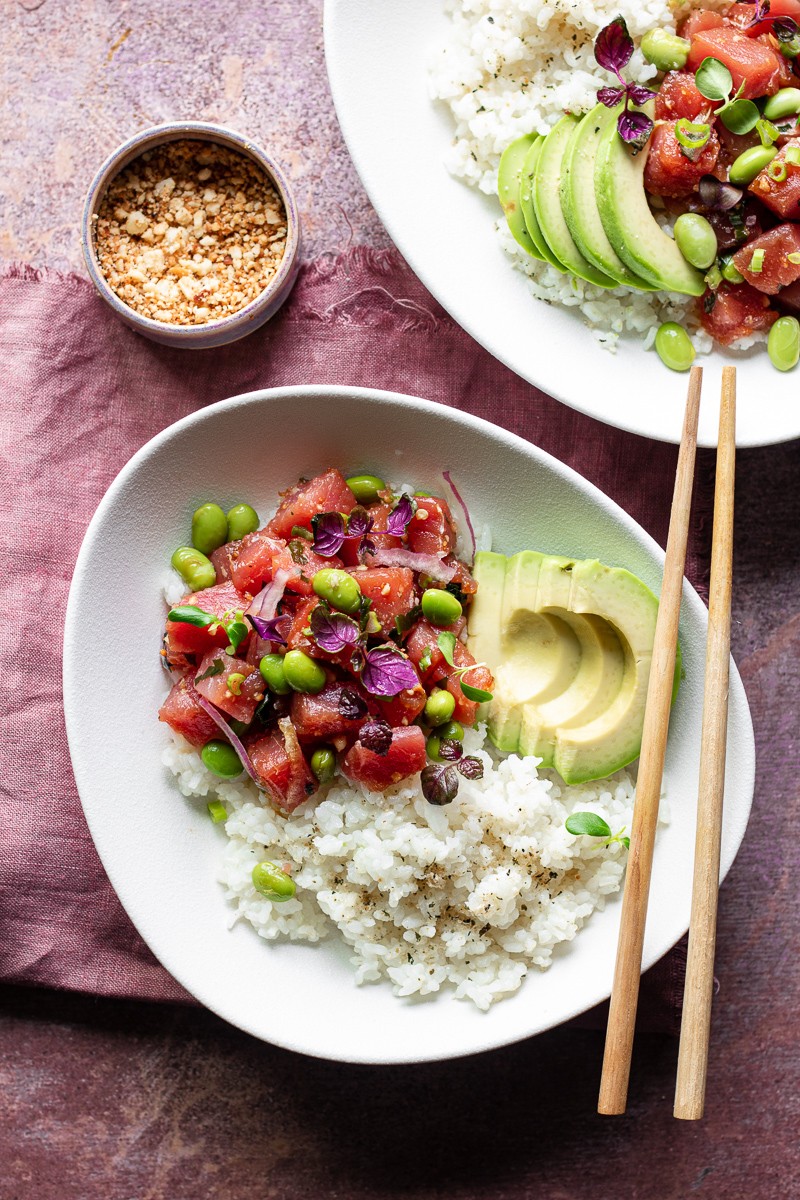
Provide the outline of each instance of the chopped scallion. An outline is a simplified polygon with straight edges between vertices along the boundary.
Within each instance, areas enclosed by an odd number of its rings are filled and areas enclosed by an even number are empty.
[[[800,146],[794,145],[789,145],[784,152],[784,159],[786,163],[796,166],[800,166]]]
[[[223,803],[219,801],[211,801],[207,806],[210,818],[214,824],[221,823],[227,819],[227,811]]]
[[[787,177],[788,172],[786,162],[781,160],[776,159],[769,163],[767,167],[767,172],[770,178],[776,182],[783,182]]]
[[[762,247],[753,251],[749,269],[752,274],[757,274],[762,272],[765,258],[765,251]]]

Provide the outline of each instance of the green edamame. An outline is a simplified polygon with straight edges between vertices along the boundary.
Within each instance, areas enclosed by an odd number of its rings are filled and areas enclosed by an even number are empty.
[[[245,503],[239,503],[231,508],[227,514],[228,534],[228,541],[239,540],[249,533],[254,532],[259,528],[259,520],[258,515],[252,507]]]
[[[435,761],[440,762],[444,761],[440,755],[441,738],[437,733],[428,737],[426,741],[426,751],[429,758]]]
[[[296,885],[289,874],[272,862],[264,861],[254,866],[251,877],[253,885],[258,892],[273,902],[283,902],[294,897],[296,890]]]
[[[316,595],[325,600],[334,608],[344,613],[353,613],[358,611],[361,603],[361,589],[356,579],[345,571],[334,568],[323,568],[314,575],[312,582],[312,586]]]
[[[346,480],[347,485],[353,493],[358,503],[365,505],[373,504],[380,499],[379,492],[386,490],[386,483],[379,477],[367,474],[360,474],[351,477]]]
[[[270,653],[262,657],[259,663],[259,670],[270,691],[279,695],[289,694],[292,690],[287,681],[284,669],[284,659],[280,654]]]
[[[695,351],[687,333],[681,326],[674,322],[666,322],[659,327],[655,340],[655,348],[663,363],[672,370],[681,372],[689,369],[695,357]]]
[[[233,778],[241,774],[243,770],[242,762],[234,749],[228,742],[220,740],[213,740],[205,744],[201,751],[201,758],[205,766],[213,773],[222,778]]]
[[[744,276],[739,272],[731,258],[722,260],[721,269],[722,278],[729,282],[736,284],[744,282]]]
[[[451,720],[437,730],[437,735],[441,738],[445,738],[463,741],[464,735],[464,727],[459,721]]]
[[[737,186],[745,186],[752,182],[755,178],[776,156],[778,152],[776,147],[755,146],[743,151],[734,161],[729,170],[729,182]]]
[[[284,673],[287,682],[294,691],[313,694],[320,692],[325,685],[327,677],[325,671],[321,665],[302,651],[297,649],[288,651],[283,660]]]
[[[660,28],[646,32],[641,42],[641,51],[646,60],[652,64],[660,71],[680,70],[686,65],[691,45],[689,40],[679,37],[667,29]]]
[[[785,316],[778,319],[771,327],[768,339],[768,354],[773,365],[780,371],[787,371],[793,369],[797,364],[800,357],[800,323],[795,317]]]
[[[319,747],[313,753],[310,760],[310,769],[320,784],[324,784],[332,779],[336,771],[336,757],[334,751],[328,747]]]
[[[423,592],[421,603],[423,614],[432,624],[442,627],[452,625],[462,614],[462,605],[456,597],[444,589],[438,588],[429,588]]]
[[[767,99],[762,110],[765,118],[771,121],[779,120],[800,113],[800,89],[793,87],[784,87]]]
[[[192,591],[198,591],[213,586],[216,582],[216,570],[208,557],[196,548],[183,546],[176,549],[171,558],[171,564]]]
[[[674,231],[675,241],[684,258],[692,265],[702,270],[709,268],[715,262],[718,247],[716,234],[710,222],[703,215],[687,212],[680,215],[675,222]]]
[[[192,530],[192,545],[203,554],[208,555],[228,540],[228,523],[225,513],[219,505],[210,502],[200,506],[193,514],[191,526]]]
[[[431,725],[435,727],[446,724],[451,719],[455,706],[455,698],[450,692],[442,689],[434,689],[425,704],[424,713],[425,720]]]

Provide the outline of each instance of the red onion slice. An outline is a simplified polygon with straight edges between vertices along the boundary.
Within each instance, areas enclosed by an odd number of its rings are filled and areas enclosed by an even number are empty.
[[[452,579],[456,572],[456,566],[444,562],[436,555],[416,552],[400,547],[379,547],[369,557],[371,563],[380,566],[390,566],[407,567],[416,572],[427,574],[433,579],[446,583]]]
[[[266,620],[276,615],[278,605],[284,594],[287,582],[300,573],[299,568],[289,569],[279,568],[270,582],[256,595],[245,613],[254,615]]]
[[[449,471],[443,471],[443,476],[452,491],[455,498],[462,511],[468,531],[471,544],[471,548],[470,561],[474,561],[474,557],[476,552],[476,539],[473,526],[468,509],[464,500],[453,481]]]

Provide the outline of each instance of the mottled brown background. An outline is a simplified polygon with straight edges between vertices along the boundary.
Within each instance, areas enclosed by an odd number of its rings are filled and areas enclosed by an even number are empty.
[[[759,759],[754,814],[743,849],[722,891],[717,972],[722,987],[715,1012],[707,1116],[702,1124],[679,1124],[670,1116],[677,1043],[654,1035],[638,1039],[628,1115],[611,1121],[593,1115],[603,1036],[591,1031],[561,1030],[476,1059],[410,1068],[368,1069],[309,1061],[255,1042],[202,1011],[9,988],[0,991],[0,1199],[121,1200],[341,1196],[356,1200],[400,1196],[633,1200],[640,1197],[781,1200],[800,1194],[797,1081],[798,976],[797,953],[800,504],[797,494],[798,443],[739,455],[733,645],[753,709]],[[157,0],[5,0],[0,18],[3,88],[1,258],[79,271],[78,218],[87,182],[102,158],[133,130],[170,118],[206,118],[227,122],[267,145],[287,166],[297,189],[310,256],[360,245],[386,246],[389,242],[353,171],[336,123],[323,62],[320,0]]]

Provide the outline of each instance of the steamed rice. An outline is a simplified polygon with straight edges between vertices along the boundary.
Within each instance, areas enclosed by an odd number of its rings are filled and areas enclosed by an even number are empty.
[[[675,30],[676,18],[696,5],[688,2],[671,5],[662,0],[449,0],[447,8],[452,18],[452,35],[434,58],[430,74],[431,96],[449,106],[456,128],[445,163],[454,176],[490,195],[496,195],[498,166],[502,152],[514,139],[532,132],[544,134],[568,111],[582,114],[596,104],[597,89],[613,81],[596,63],[592,49],[598,31],[620,14],[636,42],[650,29],[663,27]],[[709,353],[714,343],[700,325],[693,298],[669,293],[643,293],[631,288],[602,289],[559,272],[525,253],[513,238],[502,217],[495,224],[500,241],[516,267],[529,277],[531,293],[540,300],[578,309],[597,340],[613,352],[621,333],[635,333],[649,349],[661,321],[678,321],[688,330],[698,353]],[[626,78],[646,85],[658,75],[655,67],[645,61],[638,46],[625,70]],[[737,343],[740,350],[766,338],[758,333]],[[722,8],[730,0],[703,0],[703,8]]]
[[[427,996],[449,986],[483,1010],[517,990],[531,967],[548,968],[558,945],[571,941],[586,921],[621,885],[627,853],[619,842],[604,847],[601,840],[568,834],[564,823],[573,810],[590,810],[602,816],[615,833],[630,827],[634,790],[632,775],[624,770],[608,780],[573,787],[537,770],[538,760],[511,755],[501,760],[486,751],[484,729],[465,730],[464,751],[481,757],[486,772],[480,781],[461,780],[456,800],[442,808],[424,800],[417,776],[379,795],[339,778],[287,818],[272,810],[249,780],[224,782],[207,771],[197,751],[175,734],[162,757],[186,797],[220,798],[228,808],[227,837],[219,876],[235,920],[244,919],[265,939],[315,942],[339,932],[350,949],[357,984],[388,980],[397,996]],[[254,890],[250,872],[264,858],[289,866],[297,887],[296,898],[276,905]]]

